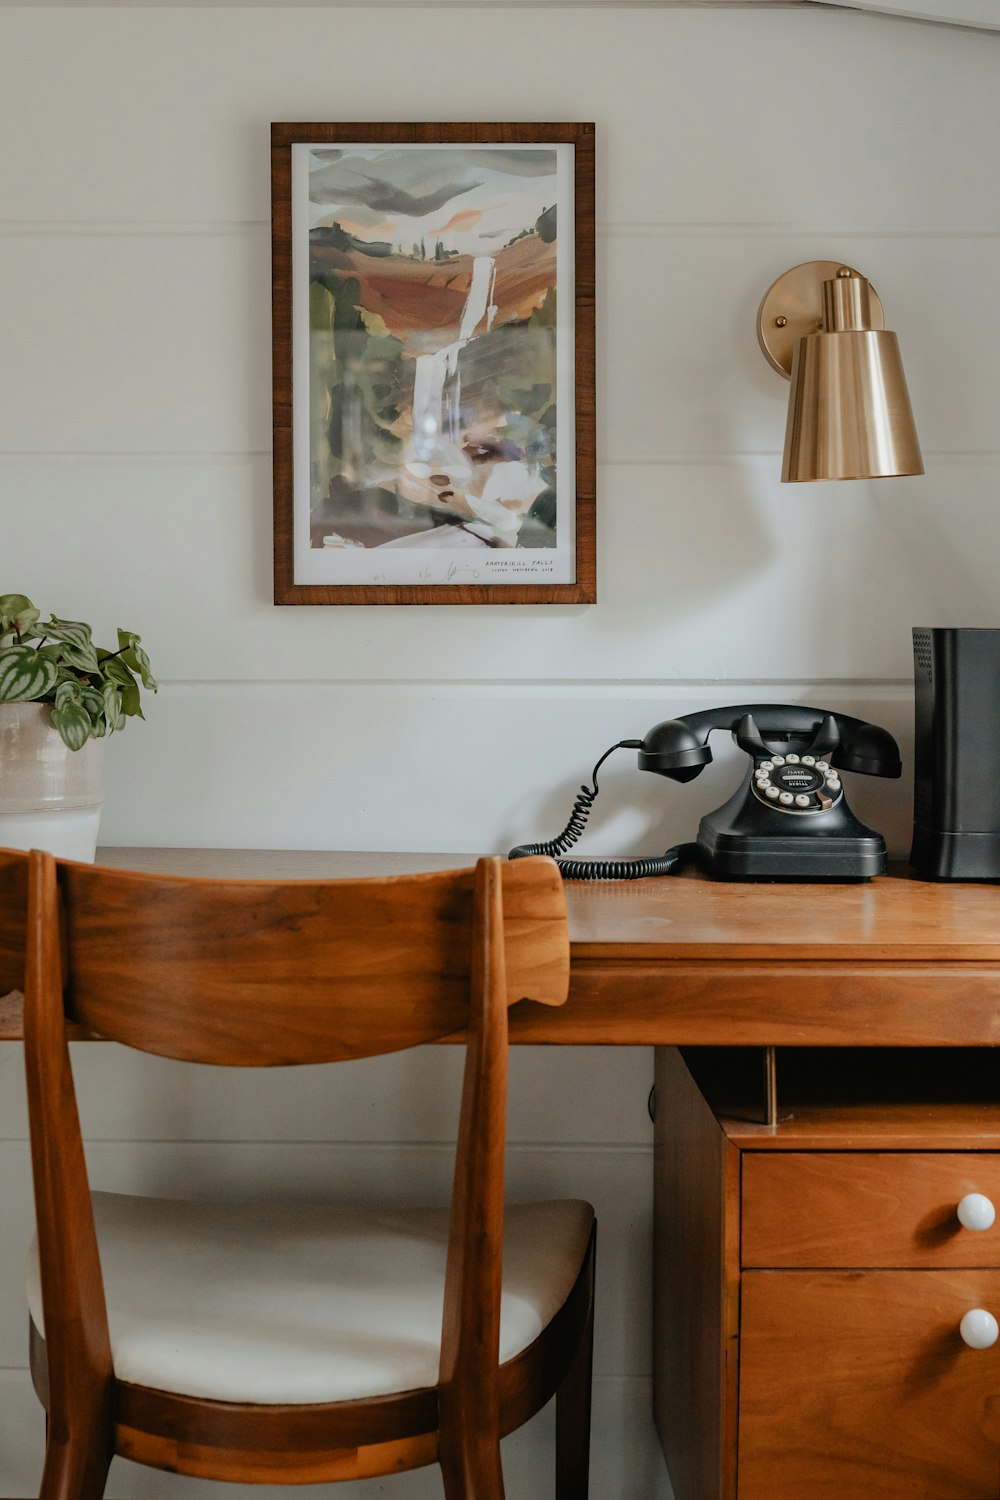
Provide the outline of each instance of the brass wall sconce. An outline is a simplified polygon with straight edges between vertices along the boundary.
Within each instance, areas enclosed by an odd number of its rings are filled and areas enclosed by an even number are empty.
[[[813,261],[796,266],[779,277],[766,292],[758,311],[758,340],[770,364],[791,381],[782,473],[782,482],[854,479],[922,474],[924,470],[895,333],[885,331],[882,303],[866,278],[855,270],[836,261]]]

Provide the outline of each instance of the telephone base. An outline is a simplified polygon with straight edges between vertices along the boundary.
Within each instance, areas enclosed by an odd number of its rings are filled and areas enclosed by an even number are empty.
[[[738,835],[719,833],[707,818],[702,820],[698,835],[698,863],[703,870],[717,879],[804,882],[862,882],[887,872],[886,843],[880,835],[833,837],[814,836],[806,840],[800,837]]]
[[[831,885],[860,884],[868,883],[872,876],[826,875],[819,876],[798,874],[792,875],[761,875],[727,874],[710,871],[712,879],[718,883],[738,883],[750,885],[757,883],[773,885],[799,885],[804,883],[820,885],[826,884]]]

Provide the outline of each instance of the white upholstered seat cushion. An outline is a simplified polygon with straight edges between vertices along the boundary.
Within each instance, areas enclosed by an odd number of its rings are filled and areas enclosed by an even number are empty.
[[[93,1199],[105,1284],[115,1373],[121,1380],[161,1390],[231,1402],[294,1404],[356,1399],[433,1385],[437,1380],[448,1225],[447,1209],[386,1213],[346,1210],[324,1205],[223,1205],[95,1193]],[[506,1208],[500,1358],[505,1362],[531,1344],[559,1309],[579,1274],[593,1221],[591,1205],[570,1199]],[[40,1332],[44,1329],[36,1243],[29,1257],[27,1288],[31,1318]]]

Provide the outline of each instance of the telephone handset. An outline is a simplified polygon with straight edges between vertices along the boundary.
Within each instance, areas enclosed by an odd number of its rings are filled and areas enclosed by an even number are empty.
[[[673,873],[692,860],[717,878],[735,880],[858,881],[886,871],[886,849],[883,837],[860,822],[848,807],[839,771],[894,778],[902,774],[898,746],[887,730],[852,717],[798,705],[736,705],[694,713],[655,725],[642,740],[624,740],[611,747],[594,766],[593,787],[581,787],[565,830],[551,841],[518,846],[510,851],[511,859],[539,853],[553,856],[566,879],[625,879]],[[617,748],[637,748],[639,767],[683,783],[694,779],[713,758],[708,739],[713,729],[726,729],[750,759],[743,782],[728,801],[701,819],[696,842],[670,848],[662,856],[623,860],[561,858],[580,838],[598,793],[597,773],[606,758]]]

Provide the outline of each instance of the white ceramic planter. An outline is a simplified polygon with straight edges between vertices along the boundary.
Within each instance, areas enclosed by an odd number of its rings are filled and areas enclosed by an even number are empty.
[[[104,740],[89,740],[78,752],[69,750],[52,724],[49,705],[32,703],[0,704],[0,847],[20,849],[40,848],[64,858],[92,862],[95,856],[102,803]]]

